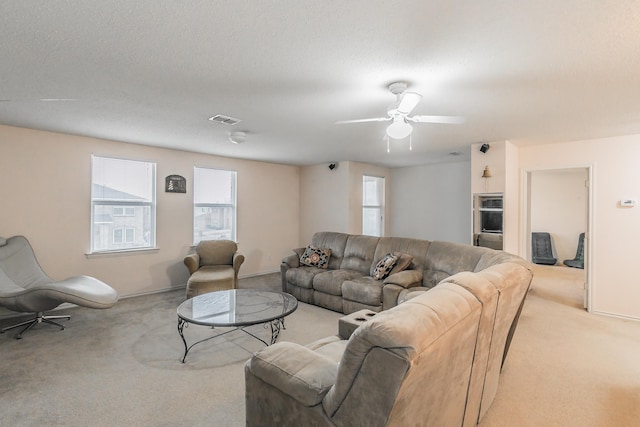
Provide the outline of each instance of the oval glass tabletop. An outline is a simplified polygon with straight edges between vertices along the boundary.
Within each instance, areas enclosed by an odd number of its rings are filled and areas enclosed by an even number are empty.
[[[235,289],[212,292],[196,296],[182,303],[177,310],[178,317],[188,322],[201,325],[222,327],[229,326],[244,326],[267,322],[285,317],[297,309],[298,303],[295,297],[284,292],[248,289]]]

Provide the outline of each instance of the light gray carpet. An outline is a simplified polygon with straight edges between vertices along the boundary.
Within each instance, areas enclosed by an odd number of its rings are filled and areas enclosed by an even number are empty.
[[[183,349],[177,331],[176,308],[184,299],[182,290],[165,293],[123,300],[107,311],[78,308],[66,310],[73,316],[64,332],[41,324],[19,341],[12,339],[13,333],[0,334],[0,426],[244,426],[244,362],[264,345],[240,331],[194,347],[183,366],[179,362]],[[581,307],[583,271],[561,267],[536,266],[536,275],[505,365],[496,398],[479,427],[577,427],[640,426],[640,322],[588,314]],[[298,310],[286,319],[287,329],[282,331],[280,340],[306,343],[336,333],[338,313],[300,303]],[[280,288],[279,274],[241,280],[240,288]],[[209,333],[210,329],[191,326],[186,332],[189,339]],[[266,338],[271,333],[255,325],[254,330]],[[2,320],[0,327],[9,324],[9,320]]]
[[[177,331],[176,307],[185,299],[183,290],[121,300],[108,311],[76,308],[55,312],[73,315],[63,332],[50,325],[38,325],[19,340],[12,339],[16,332],[9,331],[0,336],[0,426],[244,426],[244,362],[265,345],[240,330],[195,346],[188,354],[185,365],[179,362],[183,352],[183,345]],[[285,319],[286,329],[281,331],[280,340],[305,343],[336,333],[339,314],[300,302],[298,309]],[[279,274],[241,280],[240,287],[275,289],[280,287]],[[189,343],[212,334],[211,329],[191,324],[184,332]],[[249,330],[268,341],[272,332],[257,324]],[[12,320],[3,320],[1,326],[16,323]]]

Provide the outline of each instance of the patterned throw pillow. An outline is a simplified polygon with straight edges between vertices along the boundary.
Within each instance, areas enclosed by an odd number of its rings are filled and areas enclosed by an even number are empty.
[[[300,257],[300,263],[309,266],[313,266],[324,269],[328,268],[329,259],[331,254],[331,249],[324,249],[316,248],[310,245],[308,245],[304,252]]]
[[[393,268],[398,259],[398,257],[390,253],[388,253],[378,262],[374,270],[373,278],[377,280],[381,280],[387,277]]]

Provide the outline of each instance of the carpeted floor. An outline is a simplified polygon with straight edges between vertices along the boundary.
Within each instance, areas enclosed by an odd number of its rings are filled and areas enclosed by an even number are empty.
[[[264,344],[240,331],[198,345],[191,350],[184,364],[179,363],[184,348],[177,331],[176,307],[184,300],[184,290],[120,300],[113,309],[103,310],[76,308],[55,312],[72,314],[64,331],[45,325],[39,325],[27,333],[22,340],[14,340],[12,330],[0,336],[0,426],[244,426],[244,362]],[[285,319],[286,329],[281,331],[280,340],[305,343],[336,333],[339,314],[300,302],[298,309]],[[279,274],[241,280],[240,287],[257,288],[280,288]],[[191,324],[184,333],[190,343],[211,334],[211,329]],[[250,328],[252,332],[268,340],[271,331],[257,325]],[[15,322],[4,319],[1,327]]]
[[[640,322],[590,314],[583,309],[583,271],[566,267],[536,265],[534,279],[501,378],[497,396],[480,426],[485,427],[538,427],[542,426],[585,427],[625,427],[640,426],[640,366],[638,362],[640,353]]]
[[[73,316],[64,331],[42,325],[27,333],[23,340],[14,340],[12,331],[0,336],[0,426],[244,426],[244,362],[264,345],[240,331],[193,347],[185,364],[178,363],[183,349],[177,330],[176,306],[185,299],[182,290],[121,300],[114,308],[102,311],[79,308],[64,310]],[[640,323],[588,314],[581,308],[580,270],[536,266],[536,276],[502,375],[496,400],[480,425],[484,427],[513,426],[632,426],[640,425],[640,369],[636,360],[640,350]],[[282,331],[280,340],[305,343],[336,333],[339,314],[300,302],[299,309],[286,319],[287,329]],[[240,287],[279,289],[279,274],[242,279]],[[191,325],[184,333],[190,341],[211,333],[210,329]],[[250,330],[266,338],[271,333],[260,326],[255,326]],[[13,323],[5,318],[0,326]]]

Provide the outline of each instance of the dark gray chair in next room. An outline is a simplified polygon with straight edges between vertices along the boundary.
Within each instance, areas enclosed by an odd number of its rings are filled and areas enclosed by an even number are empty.
[[[549,265],[555,265],[557,261],[557,258],[553,256],[553,251],[551,237],[549,233],[545,232],[532,232],[532,238],[531,242],[532,246],[532,262],[536,264]]]
[[[19,327],[24,327],[14,338],[18,339],[22,338],[22,334],[37,324],[44,323],[52,324],[64,329],[62,325],[53,319],[70,319],[69,315],[59,316],[45,316],[44,312],[55,308],[64,303],[70,303],[86,307],[103,309],[112,307],[118,301],[118,294],[113,288],[95,278],[84,276],[76,276],[57,282],[48,277],[39,264],[27,239],[22,236],[16,236],[6,239],[0,237],[0,305],[12,311],[34,313],[35,317],[23,322],[3,328],[0,333]]]
[[[578,245],[575,258],[573,259],[563,261],[564,265],[575,268],[584,269],[584,243],[585,233],[581,233],[579,236]]]

